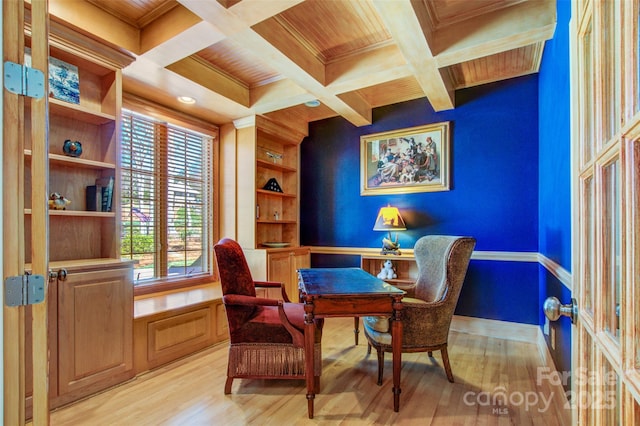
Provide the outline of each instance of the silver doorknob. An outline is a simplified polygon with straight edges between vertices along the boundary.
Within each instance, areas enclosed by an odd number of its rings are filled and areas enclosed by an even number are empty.
[[[551,321],[555,321],[561,316],[566,316],[570,318],[572,323],[576,323],[578,312],[577,303],[574,297],[571,299],[571,303],[563,305],[556,297],[548,297],[545,301],[543,305],[543,310],[547,318]]]

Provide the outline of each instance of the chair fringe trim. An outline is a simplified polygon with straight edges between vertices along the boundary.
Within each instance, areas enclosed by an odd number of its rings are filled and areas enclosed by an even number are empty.
[[[231,344],[229,348],[228,371],[228,377],[258,376],[271,377],[305,376],[305,349],[283,344],[255,343],[243,343],[241,344]],[[314,347],[314,376],[320,376],[322,364],[320,343],[316,343]]]

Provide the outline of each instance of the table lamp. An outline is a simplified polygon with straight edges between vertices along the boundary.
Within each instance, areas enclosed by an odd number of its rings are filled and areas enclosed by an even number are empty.
[[[398,208],[387,205],[386,207],[382,207],[379,211],[373,228],[374,231],[388,231],[388,237],[384,237],[382,241],[382,249],[381,254],[385,255],[389,254],[400,255],[397,232],[396,235],[395,241],[392,240],[391,231],[401,231],[406,230],[406,227],[404,221],[401,216]]]

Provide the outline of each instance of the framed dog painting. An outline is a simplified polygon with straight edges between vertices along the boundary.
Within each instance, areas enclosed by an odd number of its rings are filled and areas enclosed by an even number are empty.
[[[445,191],[449,190],[449,165],[450,121],[361,136],[361,195],[374,195]]]

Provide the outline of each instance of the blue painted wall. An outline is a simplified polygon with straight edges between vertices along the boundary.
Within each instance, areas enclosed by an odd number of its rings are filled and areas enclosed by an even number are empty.
[[[569,36],[570,2],[566,0],[558,0],[557,26],[554,38],[546,43],[539,75],[539,124],[540,146],[539,162],[540,178],[539,213],[540,225],[539,242],[540,252],[560,265],[567,270],[571,271],[571,237],[570,136],[570,101]]]
[[[425,98],[375,109],[372,125],[358,128],[339,117],[311,123],[308,136],[301,144],[301,244],[314,246],[379,247],[382,234],[372,230],[378,209],[388,203],[400,208],[408,230],[399,234],[401,247],[411,247],[420,236],[428,234],[467,234],[477,238],[476,251],[538,252],[538,76],[534,75],[457,91],[455,110],[435,113]],[[378,196],[360,196],[360,136],[443,121],[451,121],[451,190],[443,192]],[[538,268],[535,263],[475,261],[471,263],[457,310],[457,314],[534,324],[539,324]],[[313,256],[313,266],[331,266],[330,256]],[[340,257],[335,260],[343,265],[355,261]]]
[[[309,136],[302,142],[301,205],[301,242],[305,245],[347,247],[379,247],[381,234],[371,230],[378,208],[389,203],[400,208],[408,228],[400,237],[401,247],[411,247],[420,236],[427,234],[467,234],[477,237],[477,251],[539,252],[571,272],[570,104],[569,81],[569,48],[568,27],[571,6],[569,0],[558,0],[556,34],[546,43],[540,74],[456,91],[456,110],[436,113],[424,99],[374,109],[372,125],[358,128],[338,117],[311,124]],[[380,196],[360,196],[360,136],[442,121],[451,121],[451,190],[446,192]],[[543,325],[542,302],[549,296],[557,296],[564,304],[570,300],[571,292],[553,275],[536,263],[472,260],[456,312],[461,315]],[[559,371],[569,371],[571,366],[571,323],[564,317],[549,326],[556,332],[556,348],[549,348]],[[312,266],[359,266],[358,256],[313,255]]]
[[[540,179],[539,192],[539,245],[541,253],[558,264],[567,271],[571,271],[571,225],[570,148],[570,99],[569,24],[571,9],[570,0],[557,0],[557,24],[554,38],[546,43],[539,75],[539,133],[540,137],[539,170]],[[571,324],[569,318],[563,317],[549,326],[556,334],[555,350],[547,336],[547,343],[557,368],[561,371],[571,371]],[[541,267],[539,300],[541,305],[547,297],[555,296],[563,303],[569,303],[572,294],[558,279]],[[540,312],[540,324],[544,324],[545,316]]]

